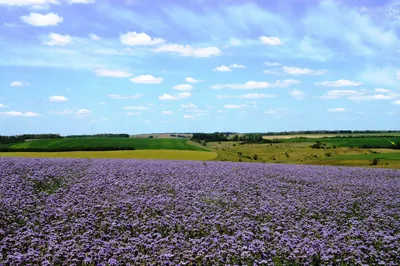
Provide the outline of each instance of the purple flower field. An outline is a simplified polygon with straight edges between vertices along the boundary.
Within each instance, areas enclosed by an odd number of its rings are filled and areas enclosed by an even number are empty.
[[[240,163],[161,161],[50,159],[24,159],[2,158],[0,162],[0,265],[400,265],[400,171],[394,170]]]

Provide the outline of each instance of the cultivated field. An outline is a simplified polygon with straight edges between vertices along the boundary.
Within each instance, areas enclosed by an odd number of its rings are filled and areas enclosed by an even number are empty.
[[[280,163],[299,164],[331,165],[346,166],[380,167],[391,168],[400,168],[400,150],[384,149],[366,149],[345,147],[333,148],[328,148],[314,149],[309,147],[314,143],[293,143],[293,142],[273,144],[241,144],[232,141],[230,142],[215,142],[207,143],[206,148],[217,153],[219,155],[214,159],[218,161],[249,162]],[[378,160],[376,165],[371,165],[375,157]]]
[[[307,138],[316,139],[323,138],[338,137],[353,136],[353,137],[357,136],[361,136],[366,137],[366,136],[371,137],[390,136],[395,137],[400,137],[400,133],[353,133],[351,134],[304,134],[284,135],[273,135],[263,136],[263,139],[282,139],[303,138]]]
[[[0,265],[61,265],[65,264],[88,265],[291,265],[397,265],[400,260],[400,171],[396,170],[268,164],[164,161],[61,159],[24,159],[0,158]]]
[[[215,159],[217,155],[215,152],[201,151],[171,150],[135,150],[131,151],[86,151],[64,152],[6,152],[0,153],[0,157],[16,157],[39,158],[106,158],[133,159],[153,159],[176,160],[210,160]]]
[[[123,150],[127,149],[144,150],[192,150],[205,151],[200,147],[187,144],[188,139],[168,138],[109,138],[72,138],[54,139],[38,140],[4,145],[0,145],[0,148],[5,147],[10,148],[16,151],[35,151],[38,149],[43,149],[43,151],[61,151],[65,150],[72,151],[90,151],[95,149],[100,150]]]

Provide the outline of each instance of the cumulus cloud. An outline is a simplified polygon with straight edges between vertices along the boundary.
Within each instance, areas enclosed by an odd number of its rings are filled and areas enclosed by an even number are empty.
[[[91,115],[92,113],[93,112],[87,109],[80,109],[75,113],[76,115],[76,117],[86,117]]]
[[[188,98],[192,95],[191,94],[190,92],[181,92],[183,93],[178,93],[178,94],[174,96],[175,95],[166,94],[166,93],[158,97],[161,100],[180,100]]]
[[[307,68],[301,68],[284,66],[283,68],[282,68],[285,73],[293,75],[323,75],[327,73],[328,71],[325,69],[315,70]]]
[[[43,44],[50,46],[64,46],[70,44],[72,41],[72,37],[68,35],[62,35],[55,33],[50,33],[47,41],[43,42]]]
[[[192,83],[199,83],[204,81],[202,80],[197,80],[191,77],[187,77],[185,80],[187,81],[185,82]]]
[[[0,112],[0,116],[5,116],[22,117],[34,117],[41,116],[41,114],[29,111],[27,112],[11,111],[7,111],[9,112]]]
[[[182,103],[181,107],[186,109],[189,108],[197,108],[197,106],[193,104],[185,104],[187,105],[183,104]]]
[[[277,62],[264,62],[264,65],[269,66],[281,66],[281,63]]]
[[[229,109],[241,109],[247,105],[224,105],[224,108]]]
[[[222,99],[232,98],[245,99],[255,99],[268,98],[272,98],[277,96],[275,95],[268,94],[254,93],[247,93],[249,94],[239,95],[217,95],[217,98]]]
[[[144,106],[127,106],[122,108],[124,110],[147,110],[148,108]]]
[[[396,100],[392,103],[400,105],[400,98],[399,100]]]
[[[193,89],[193,86],[189,84],[179,84],[181,85],[177,85],[172,88],[175,90],[184,91],[188,91]]]
[[[21,81],[14,81],[10,83],[11,88],[12,87],[17,87],[27,86],[31,85],[27,82]]]
[[[262,44],[270,45],[272,46],[283,45],[283,44],[280,39],[279,37],[274,37],[260,36],[259,38]]]
[[[142,33],[132,32],[128,32],[124,34],[120,34],[120,42],[125,45],[131,46],[144,45],[153,45],[160,44],[165,42],[165,40],[161,38],[153,38],[147,34],[143,32]]]
[[[250,80],[243,84],[219,84],[211,86],[211,89],[222,89],[226,88],[233,89],[257,89],[273,87],[271,86],[273,85],[267,82],[263,81],[257,82],[259,81],[254,81]]]
[[[363,84],[362,82],[357,82],[344,79],[339,79],[341,80],[333,81],[329,81],[317,82],[314,84],[321,86],[338,87],[346,87],[355,86],[359,86]]]
[[[68,3],[75,4],[86,4],[95,3],[95,0],[68,0]]]
[[[30,13],[29,15],[20,17],[22,21],[26,23],[31,25],[40,27],[51,26],[56,26],[64,21],[64,18],[54,13],[48,13],[44,15],[37,13]]]
[[[102,38],[97,35],[92,33],[93,34],[89,34],[89,38],[92,40],[98,41],[96,40],[101,40]]]
[[[228,67],[233,68],[245,68],[245,66],[240,64],[232,64]]]
[[[297,100],[300,100],[304,98],[305,94],[303,91],[296,89],[294,89],[290,91],[289,94],[294,98]]]
[[[344,108],[331,108],[333,109],[328,109],[329,112],[344,112],[348,109]]]
[[[5,104],[0,104],[0,108],[5,108],[9,106],[3,105]]]
[[[46,6],[52,4],[60,4],[60,1],[58,0],[0,0],[0,5],[20,6],[35,6],[39,7]]]
[[[353,90],[333,90],[328,92],[324,95],[319,97],[321,99],[336,99],[336,98],[352,96],[361,94],[361,92]]]
[[[292,79],[288,79],[286,80],[281,80],[283,81],[279,80],[275,81],[272,85],[275,87],[281,88],[285,88],[291,86],[291,85],[300,84],[301,82],[297,80]]]
[[[100,76],[111,77],[124,78],[131,77],[132,75],[131,73],[126,70],[122,70],[114,69],[115,70],[107,69],[97,69],[93,71],[97,74],[95,75]]]
[[[163,44],[156,48],[151,51],[158,52],[167,52],[176,53],[180,55],[180,56],[201,57],[207,57],[218,56],[221,54],[221,50],[219,48],[215,47],[194,47],[189,45],[169,44]]]
[[[173,115],[175,114],[171,111],[162,111],[161,113],[164,115]]]
[[[186,114],[182,117],[185,119],[195,119],[195,116]]]
[[[159,84],[163,82],[163,78],[159,77],[155,77],[151,75],[142,75],[131,78],[130,80],[132,83],[147,84]]]
[[[142,97],[144,95],[142,94],[136,93],[138,94],[131,95],[127,95],[113,94],[109,94],[108,97],[112,99],[120,100],[127,99],[138,99]]]
[[[66,96],[53,95],[55,96],[50,96],[49,99],[50,102],[61,102],[68,101],[68,98],[64,97]]]
[[[276,109],[271,109],[263,112],[268,115],[273,115],[279,117],[282,115],[289,113],[289,110],[285,108],[280,108]]]
[[[231,71],[231,68],[228,67],[224,65],[220,65],[222,66],[218,66],[212,70],[215,72],[227,72]]]

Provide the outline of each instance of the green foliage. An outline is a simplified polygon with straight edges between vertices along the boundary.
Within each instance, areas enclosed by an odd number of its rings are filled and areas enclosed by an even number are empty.
[[[254,154],[253,157],[254,160],[258,160],[258,155],[256,154]]]
[[[379,161],[377,158],[374,158],[371,163],[371,165],[377,165]]]
[[[204,151],[204,149],[187,143],[187,140],[183,139],[163,138],[114,138],[109,137],[105,138],[71,138],[55,139],[37,140],[19,143],[0,145],[0,151],[7,152],[15,152],[19,151],[28,152],[50,152],[73,151],[100,151],[123,150],[146,150],[150,149],[155,150],[197,150]]]
[[[228,139],[224,133],[214,132],[216,133],[194,133],[191,139],[192,140],[200,143],[202,141],[208,142],[215,141],[227,141]]]

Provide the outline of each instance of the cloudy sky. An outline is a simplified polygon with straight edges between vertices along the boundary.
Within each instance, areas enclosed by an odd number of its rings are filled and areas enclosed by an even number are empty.
[[[222,131],[257,132],[311,129],[400,129],[400,2],[381,0],[349,1],[281,0],[195,0],[191,1],[171,0],[0,0],[0,134],[43,133],[78,134],[105,133],[205,132]]]

